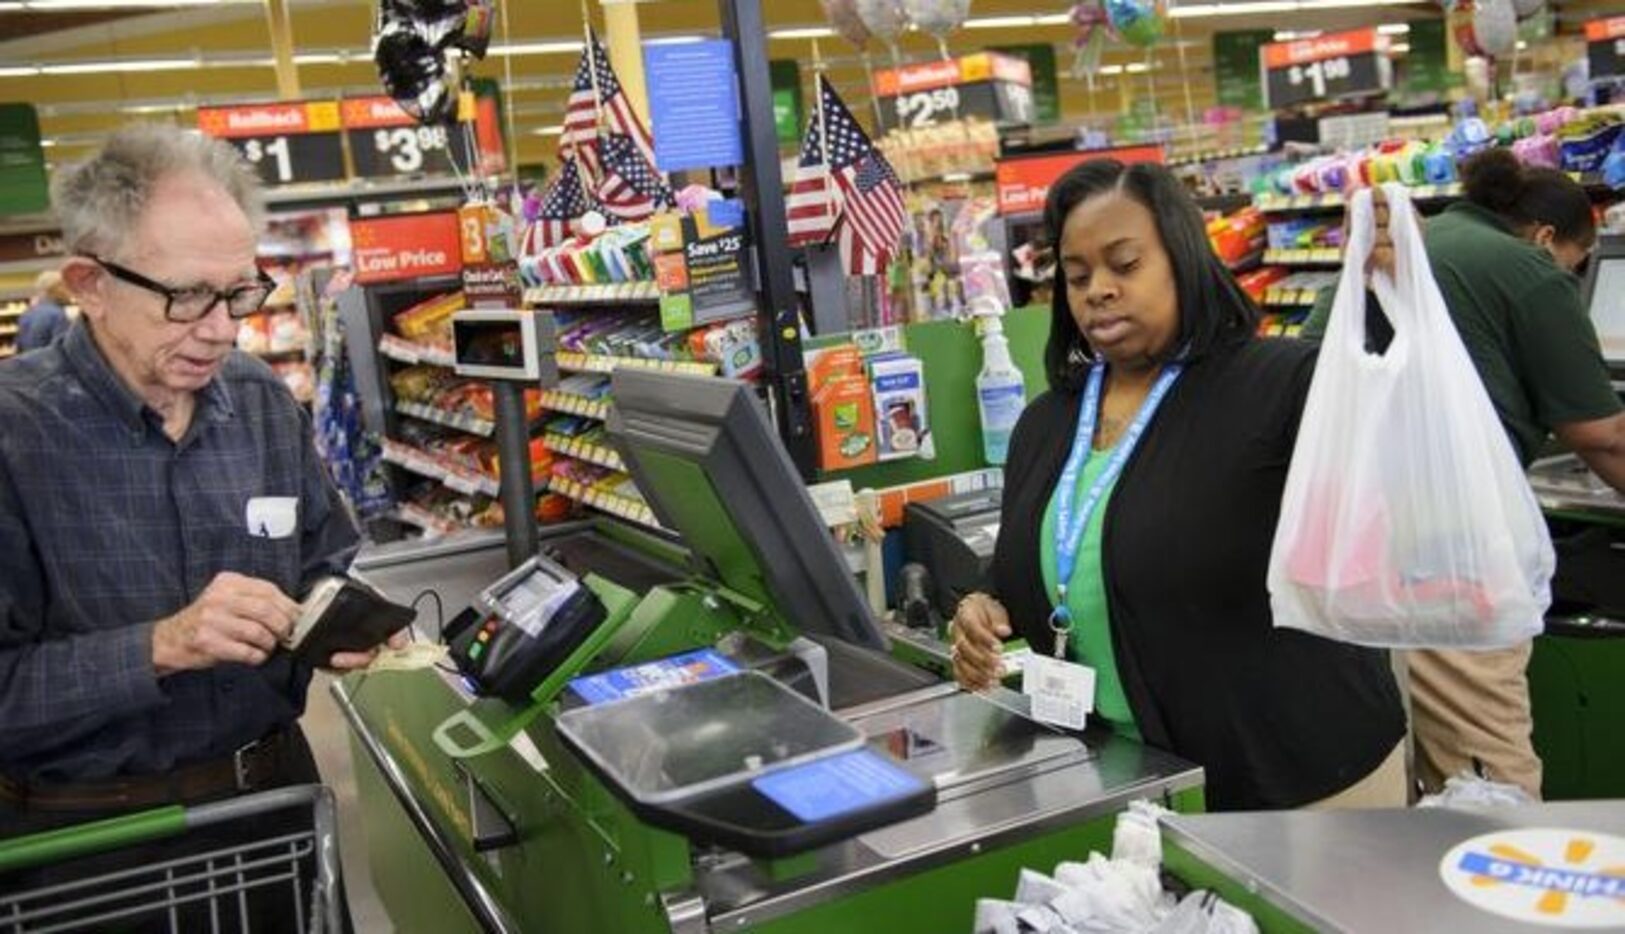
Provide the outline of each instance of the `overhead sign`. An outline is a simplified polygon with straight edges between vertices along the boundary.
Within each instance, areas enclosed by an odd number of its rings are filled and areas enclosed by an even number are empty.
[[[462,246],[457,212],[447,211],[352,220],[349,225],[356,282],[365,285],[427,277],[458,274],[462,267]]]
[[[800,69],[798,62],[794,60],[773,60],[769,64],[774,113],[775,131],[779,142],[784,145],[795,145],[800,139],[804,119]]]
[[[272,186],[341,180],[346,177],[338,105],[335,101],[306,101],[198,108],[198,127],[203,134],[228,141],[254,166],[265,183]]]
[[[1328,100],[1381,92],[1391,84],[1391,64],[1388,57],[1389,38],[1372,27],[1307,39],[1267,44],[1263,50],[1264,85],[1269,106],[1276,109],[1314,101]]]
[[[992,52],[983,52],[955,59],[930,62],[881,71],[875,75],[874,94],[881,102],[882,129],[927,127],[973,116],[1004,125],[1028,125],[1035,121],[1032,68],[1023,59]]]
[[[1047,43],[997,47],[989,50],[1014,56],[1027,62],[1031,70],[1034,107],[1034,123],[1044,125],[1054,124],[1060,121],[1061,115],[1059,73],[1055,45]]]
[[[1216,31],[1212,39],[1217,100],[1221,106],[1238,108],[1247,111],[1256,111],[1264,109],[1260,61],[1262,47],[1270,43],[1274,34],[1273,30]]]
[[[1585,31],[1588,47],[1589,74],[1592,80],[1615,77],[1625,74],[1622,64],[1625,60],[1625,15],[1586,22]]]
[[[49,209],[48,184],[37,113],[31,104],[23,103],[0,104],[0,216],[43,212]]]
[[[741,165],[744,158],[740,101],[732,43],[726,40],[710,40],[672,45],[648,45],[643,52],[652,119],[656,168],[663,172]]]
[[[1439,875],[1446,888],[1463,901],[1479,909],[1532,926],[1571,929],[1625,929],[1625,839],[1611,835],[1573,829],[1543,828],[1500,831],[1473,837],[1450,849],[1440,862]]]
[[[341,102],[343,128],[349,142],[355,175],[364,178],[455,174],[458,142],[452,136],[462,132],[461,126],[421,125],[388,96],[379,96],[346,99]]]
[[[62,256],[66,254],[65,246],[60,231],[55,230],[0,235],[0,263],[19,262],[30,262]]]
[[[1129,164],[1146,162],[1159,163],[1166,161],[1162,146],[1137,146],[1110,149],[1021,156],[997,161],[995,168],[998,207],[1000,214],[1010,216],[1036,213],[1043,209],[1050,187],[1063,175],[1078,164],[1093,159],[1112,159]]]

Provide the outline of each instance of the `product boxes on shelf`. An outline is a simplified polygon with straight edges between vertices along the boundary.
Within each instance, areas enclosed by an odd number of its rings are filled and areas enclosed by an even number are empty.
[[[925,390],[924,365],[919,358],[900,356],[870,360],[869,365],[878,429],[879,443],[878,458],[881,462],[917,456],[929,460],[935,457],[934,444],[930,432]]]
[[[847,344],[816,351],[809,365],[809,384],[820,468],[826,470],[843,470],[875,463],[877,446],[874,402],[869,381],[865,375],[862,355],[854,345]]]

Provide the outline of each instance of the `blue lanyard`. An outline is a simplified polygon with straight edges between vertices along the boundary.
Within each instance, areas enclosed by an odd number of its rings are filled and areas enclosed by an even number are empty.
[[[1068,585],[1087,526],[1107,491],[1123,469],[1160,405],[1183,371],[1183,364],[1171,363],[1165,366],[1107,464],[1091,486],[1074,514],[1074,502],[1079,475],[1091,449],[1097,425],[1105,372],[1105,364],[1097,363],[1091,368],[1078,417],[1077,430],[1071,451],[1060,478],[1055,526],[1057,596],[1049,623],[1057,638],[1055,654],[1059,658],[1065,655],[1065,638],[1073,623],[1067,604]]]

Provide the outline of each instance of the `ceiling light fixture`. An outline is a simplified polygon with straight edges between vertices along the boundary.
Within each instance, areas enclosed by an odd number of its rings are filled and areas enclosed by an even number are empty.
[[[768,32],[769,38],[785,40],[830,38],[836,35],[835,30],[829,27],[806,27],[775,30]]]
[[[40,74],[50,76],[114,73],[121,72],[143,72],[196,69],[200,63],[195,59],[152,59],[148,60],[122,60],[94,61],[58,64],[42,64],[38,70]]]
[[[577,41],[546,41],[548,42],[516,43],[510,45],[492,44],[489,48],[489,54],[500,56],[543,55],[548,54],[578,54],[584,49],[584,43]]]
[[[1176,18],[1193,18],[1299,12],[1319,12],[1327,9],[1414,5],[1415,0],[1259,0],[1255,2],[1241,2],[1206,3],[1176,6],[1170,10],[1169,16]]]

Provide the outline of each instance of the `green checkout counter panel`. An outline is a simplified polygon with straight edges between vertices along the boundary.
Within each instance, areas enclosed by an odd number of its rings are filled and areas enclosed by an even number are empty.
[[[610,434],[663,525],[679,532],[681,544],[607,520],[544,530],[541,552],[596,591],[608,617],[525,701],[476,696],[466,678],[449,668],[350,675],[333,689],[349,724],[375,886],[401,931],[727,932],[937,932],[969,929],[976,899],[1011,891],[1021,870],[1109,849],[1114,818],[1133,799],[1152,799],[1183,813],[1202,810],[1200,768],[1115,736],[1057,731],[1027,718],[1025,697],[1002,689],[975,695],[894,657],[754,399],[736,385],[705,378],[618,371]],[[502,540],[478,536],[368,550],[354,572],[402,603],[432,587],[453,614],[510,570]],[[419,616],[418,633],[434,638],[436,620]],[[617,686],[646,683],[654,687],[617,696]]]

